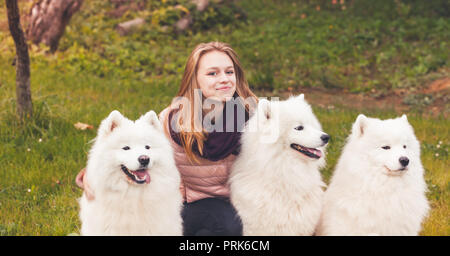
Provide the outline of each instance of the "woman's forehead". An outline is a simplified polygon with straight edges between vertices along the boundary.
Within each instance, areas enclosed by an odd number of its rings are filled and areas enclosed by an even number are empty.
[[[226,53],[218,51],[211,51],[206,53],[200,58],[199,63],[199,69],[207,69],[218,68],[216,69],[234,67],[233,63],[231,59]]]

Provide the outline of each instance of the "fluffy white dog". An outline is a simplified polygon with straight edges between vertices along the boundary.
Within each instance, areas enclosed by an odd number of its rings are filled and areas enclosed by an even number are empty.
[[[94,144],[90,152],[85,177],[95,196],[94,200],[88,201],[84,194],[79,200],[80,206],[80,217],[82,224],[81,235],[182,235],[182,223],[181,214],[182,199],[179,189],[180,177],[175,165],[171,146],[163,133],[163,129],[155,113],[152,110],[134,122],[124,117],[117,111],[113,111],[101,124]]]
[[[243,235],[312,235],[319,220],[322,206],[323,189],[325,185],[322,181],[319,169],[325,165],[325,147],[330,137],[323,131],[309,104],[304,99],[304,94],[279,102],[270,102],[264,99],[260,100],[256,113],[251,117],[241,138],[242,146],[240,154],[232,168],[230,178],[231,200],[243,222]]]
[[[351,134],[336,167],[330,184],[326,192],[323,212],[317,234],[322,235],[417,235],[421,229],[421,224],[429,209],[429,205],[425,196],[426,184],[423,177],[424,173],[420,158],[420,147],[413,130],[405,115],[399,118],[386,120],[381,120],[359,115],[353,125]]]

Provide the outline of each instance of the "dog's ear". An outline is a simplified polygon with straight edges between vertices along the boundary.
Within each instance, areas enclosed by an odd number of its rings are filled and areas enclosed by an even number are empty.
[[[352,135],[359,137],[363,136],[365,129],[366,129],[368,120],[366,116],[362,114],[359,114],[352,128]]]
[[[151,110],[139,118],[137,121],[142,122],[143,122],[152,126],[156,129],[160,131],[164,130],[163,129],[161,124],[156,113],[152,110]]]
[[[108,117],[102,121],[99,128],[98,135],[99,137],[103,137],[107,136],[123,123],[124,117],[119,111],[115,110],[110,113]]]
[[[270,102],[265,98],[259,100],[257,112],[257,127],[249,127],[249,131],[258,131],[259,135],[259,142],[266,144],[272,144],[278,141],[280,131],[279,130],[279,122],[278,124],[279,116],[279,104],[275,103],[273,97]],[[277,98],[274,99],[277,100]]]
[[[404,122],[409,123],[407,118],[406,114],[404,114],[401,116],[401,120],[406,121]]]
[[[270,102],[266,99],[261,99],[258,104],[258,119],[262,121],[268,120],[270,119],[272,115]]]
[[[304,94],[301,94],[297,96],[296,99],[303,101],[304,101]]]

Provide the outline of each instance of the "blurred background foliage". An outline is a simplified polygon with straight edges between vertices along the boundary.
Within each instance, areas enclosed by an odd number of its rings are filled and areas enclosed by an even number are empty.
[[[238,51],[248,73],[248,77],[253,88],[271,90],[292,87],[326,87],[339,88],[355,92],[368,92],[376,90],[378,94],[385,94],[390,90],[404,88],[415,91],[434,79],[448,76],[449,44],[449,1],[387,0],[372,1],[362,0],[257,1],[253,0],[229,1],[210,1],[204,12],[197,11],[195,4],[189,0],[144,1],[122,0],[100,1],[102,0],[85,1],[81,9],[72,19],[60,43],[59,51],[55,57],[42,56],[34,61],[52,62],[62,68],[74,69],[81,72],[91,72],[102,78],[108,73],[124,78],[135,76],[141,78],[169,74],[180,74],[188,53],[196,43],[213,40],[221,40],[229,43]],[[144,18],[146,23],[128,36],[120,36],[116,30],[116,25],[135,18]],[[11,59],[13,55],[12,42],[3,24],[0,28],[0,43],[4,57]],[[188,14],[192,23],[187,30],[177,31],[175,23]],[[42,47],[35,48],[34,54],[42,52]],[[30,5],[22,4],[24,9]]]

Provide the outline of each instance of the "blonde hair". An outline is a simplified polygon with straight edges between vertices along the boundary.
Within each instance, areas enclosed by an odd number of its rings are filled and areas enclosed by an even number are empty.
[[[250,97],[256,102],[258,101],[257,97],[251,91],[246,80],[243,69],[235,51],[228,44],[220,42],[210,42],[197,45],[188,58],[177,96],[189,101],[190,107],[184,106],[178,110],[178,119],[176,123],[179,127],[180,132],[179,135],[182,147],[183,147],[188,157],[192,161],[199,162],[192,149],[193,145],[196,143],[199,152],[202,156],[204,143],[207,137],[207,132],[205,132],[202,126],[201,120],[196,119],[194,114],[196,107],[194,104],[199,101],[194,100],[195,96],[195,90],[200,88],[197,82],[197,78],[198,64],[201,57],[205,54],[212,51],[217,51],[222,52],[228,55],[232,61],[234,66],[234,70],[236,77],[236,92],[240,99],[246,99]],[[246,112],[249,112],[253,106],[245,105]]]

